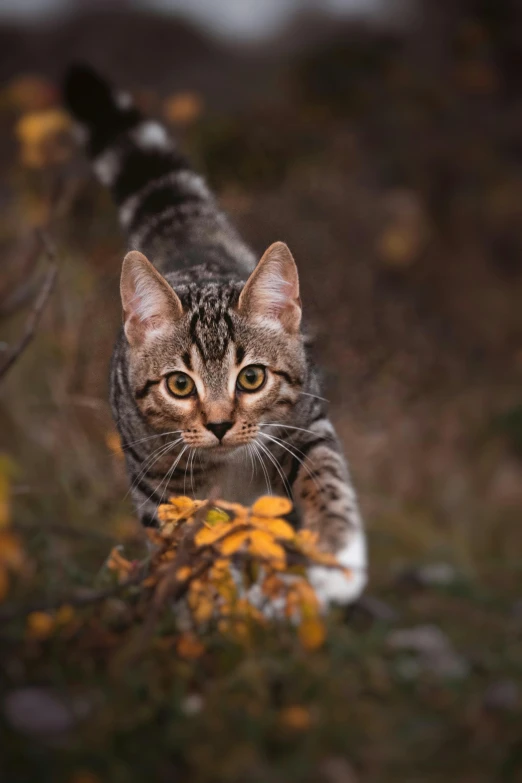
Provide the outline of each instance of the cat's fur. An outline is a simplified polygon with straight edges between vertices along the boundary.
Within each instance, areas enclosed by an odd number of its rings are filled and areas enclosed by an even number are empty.
[[[203,178],[195,174],[161,125],[142,116],[127,94],[116,92],[88,68],[74,67],[66,77],[65,101],[84,131],[85,144],[99,179],[110,189],[118,205],[120,220],[132,249],[123,262],[121,285],[124,327],[117,340],[111,370],[111,404],[123,446],[135,504],[143,525],[155,525],[157,507],[170,494],[192,494],[204,498],[214,486],[226,497],[245,503],[266,492],[292,494],[303,526],[318,532],[322,548],[337,554],[342,563],[353,570],[351,579],[330,569],[313,568],[310,575],[321,599],[345,602],[358,597],[366,582],[366,553],[364,533],[348,469],[322,398],[317,374],[310,360],[301,328],[301,306],[296,265],[287,247],[279,241],[268,249],[259,263],[219,209]],[[267,378],[263,387],[255,393],[239,391],[235,383],[240,369],[248,365],[264,366]],[[196,393],[183,400],[170,394],[164,378],[174,371],[186,373],[196,383]],[[214,425],[225,422],[228,430],[220,442]]]

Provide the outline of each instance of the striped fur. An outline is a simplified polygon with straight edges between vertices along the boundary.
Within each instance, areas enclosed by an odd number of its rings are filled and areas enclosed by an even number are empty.
[[[131,249],[123,264],[121,289],[125,325],[116,343],[111,368],[111,404],[124,449],[134,502],[144,525],[156,525],[156,508],[169,494],[191,494],[204,498],[216,485],[225,496],[247,503],[263,492],[290,493],[299,512],[299,523],[319,534],[320,544],[353,570],[352,579],[315,567],[310,575],[323,601],[350,601],[359,595],[366,581],[366,557],[364,533],[348,469],[320,393],[318,375],[309,358],[300,325],[301,308],[297,270],[288,248],[281,242],[271,246],[257,265],[253,254],[218,207],[203,178],[195,173],[161,124],[143,116],[126,93],[115,91],[89,68],[75,67],[69,72],[64,89],[65,101],[79,124],[96,175],[111,192],[119,208],[120,221]],[[242,370],[253,367],[263,376],[263,383],[253,392],[241,386]],[[194,388],[186,398],[172,392],[172,385],[179,376]]]

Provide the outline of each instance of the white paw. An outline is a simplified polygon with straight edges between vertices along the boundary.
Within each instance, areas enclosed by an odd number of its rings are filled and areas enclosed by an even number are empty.
[[[358,530],[351,533],[349,542],[343,549],[336,553],[337,559],[342,566],[350,570],[349,576],[338,569],[321,566],[313,566],[308,569],[308,578],[317,595],[322,608],[327,609],[329,605],[334,603],[345,605],[353,602],[359,598],[367,583],[367,561],[366,542],[363,530]]]

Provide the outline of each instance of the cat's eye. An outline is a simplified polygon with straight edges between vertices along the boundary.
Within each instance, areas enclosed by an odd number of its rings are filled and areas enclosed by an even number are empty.
[[[243,391],[250,392],[259,390],[263,385],[266,379],[266,373],[265,368],[257,365],[249,365],[241,370],[237,379],[237,388]]]
[[[166,377],[166,386],[171,394],[177,397],[189,397],[195,390],[195,384],[191,377],[183,372],[180,371],[172,373]]]

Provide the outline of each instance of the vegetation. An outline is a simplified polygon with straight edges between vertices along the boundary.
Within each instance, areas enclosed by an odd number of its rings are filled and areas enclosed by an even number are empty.
[[[412,45],[358,34],[358,46],[328,45],[303,61],[280,69],[285,95],[231,114],[208,109],[201,93],[138,94],[150,110],[164,117],[223,194],[223,203],[259,250],[278,237],[289,241],[301,270],[305,306],[316,329],[316,349],[337,424],[347,445],[369,530],[372,575],[368,595],[356,608],[334,608],[322,617],[304,577],[304,565],[317,556],[312,542],[288,529],[289,503],[271,498],[248,510],[214,496],[202,505],[178,497],[163,506],[163,529],[148,536],[139,529],[130,506],[122,457],[107,406],[106,374],[113,338],[120,321],[117,285],[123,247],[109,197],[84,175],[54,83],[41,76],[19,77],[5,87],[0,100],[0,164],[4,178],[0,239],[3,254],[0,308],[5,343],[0,354],[0,745],[0,779],[15,783],[140,783],[144,780],[293,783],[521,782],[522,640],[520,508],[522,504],[520,446],[522,180],[516,142],[517,94],[500,54],[499,20],[470,15],[448,27],[452,47]],[[262,583],[261,600],[249,601],[237,589],[238,573],[244,587]],[[278,617],[265,611],[277,598]],[[332,78],[349,69],[349,80]]]

